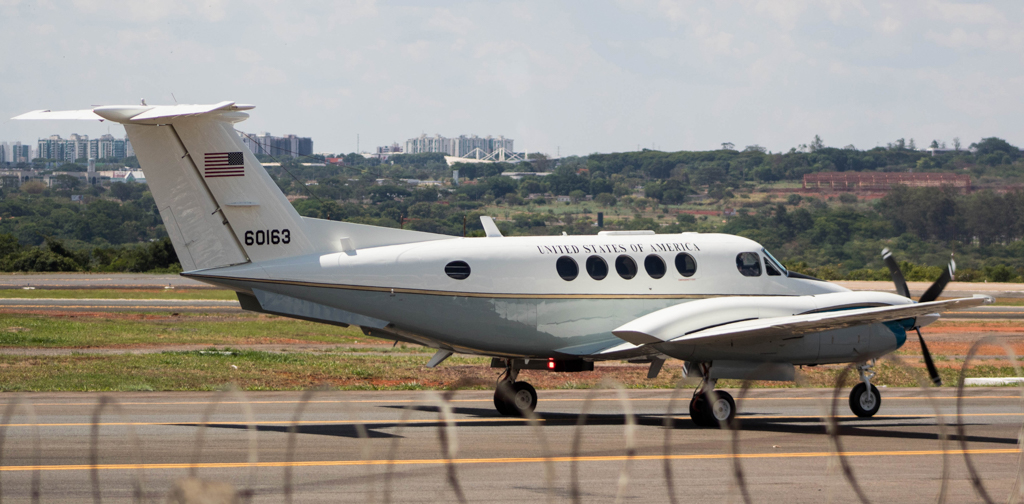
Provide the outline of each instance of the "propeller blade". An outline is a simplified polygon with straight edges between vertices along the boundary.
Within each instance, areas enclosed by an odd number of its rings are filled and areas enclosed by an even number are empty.
[[[935,386],[941,386],[942,384],[941,378],[935,366],[930,353],[926,345],[922,335],[920,329],[917,329],[923,357],[930,379]]]
[[[945,269],[941,275],[929,288],[922,296],[919,301],[921,303],[933,301],[939,297],[945,287],[952,279],[956,269],[955,261],[951,259],[947,269]]]
[[[882,252],[883,261],[890,271],[891,276],[896,288],[897,294],[909,298],[911,297],[905,280],[897,262],[893,257],[891,252],[888,248],[884,248]]]

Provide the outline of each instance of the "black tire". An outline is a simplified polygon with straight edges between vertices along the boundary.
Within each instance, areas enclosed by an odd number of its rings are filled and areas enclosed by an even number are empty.
[[[512,414],[525,416],[523,414],[525,410],[534,411],[538,402],[538,398],[537,393],[534,387],[528,383],[519,381],[512,384],[513,393],[508,402],[508,407]]]
[[[698,426],[706,426],[706,418],[704,411],[706,404],[706,397],[702,394],[695,394],[691,400],[689,406],[689,411],[692,421]]]
[[[504,416],[510,416],[514,414],[512,409],[506,399],[512,394],[512,387],[510,383],[505,381],[500,382],[494,393],[494,406],[499,413]]]
[[[849,405],[852,411],[856,416],[864,418],[871,417],[879,410],[881,402],[881,397],[877,388],[873,385],[870,386],[870,393],[867,387],[863,382],[857,385],[852,389],[849,400]]]
[[[728,392],[722,391],[716,391],[712,393],[705,394],[704,407],[702,412],[704,416],[705,426],[712,427],[717,427],[725,429],[730,428],[736,413],[736,407],[734,399]]]

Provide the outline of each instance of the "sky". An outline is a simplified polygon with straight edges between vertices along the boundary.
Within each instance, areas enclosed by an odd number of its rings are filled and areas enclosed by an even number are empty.
[[[934,139],[951,145],[955,136],[965,145],[993,135],[1023,146],[1024,88],[1024,2],[988,2],[828,0],[673,1],[669,0],[571,1],[224,1],[0,0],[4,20],[0,45],[0,141],[32,142],[50,134],[123,134],[123,127],[108,123],[13,121],[5,119],[33,109],[81,109],[96,105],[131,104],[215,103],[226,100],[257,105],[238,130],[313,137],[316,152],[348,152],[365,151],[422,134],[504,136],[515,139],[515,149],[561,156],[652,148],[665,151],[718,149],[725,142],[783,152],[820,136],[828,146],[867,149],[906,137],[922,149]]]

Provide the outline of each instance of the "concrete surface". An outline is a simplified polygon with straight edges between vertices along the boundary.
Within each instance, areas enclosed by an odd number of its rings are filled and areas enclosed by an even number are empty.
[[[662,428],[671,391],[627,390],[628,403],[621,402],[613,391],[595,391],[593,402],[587,403],[588,391],[540,391],[540,428],[495,414],[490,391],[459,391],[452,402],[454,431],[444,431],[458,446],[450,465],[439,443],[438,409],[427,392],[320,392],[299,413],[300,392],[262,393],[229,396],[212,412],[209,428],[199,426],[213,393],[110,393],[124,411],[108,406],[98,424],[95,466],[90,460],[91,423],[100,394],[27,394],[36,416],[31,420],[21,410],[3,424],[5,438],[1,468],[3,498],[28,501],[33,473],[38,468],[43,501],[93,502],[90,474],[98,475],[102,500],[129,501],[135,476],[143,475],[147,500],[163,501],[175,482],[189,474],[255,491],[254,502],[282,502],[288,469],[296,502],[382,502],[389,470],[391,502],[456,502],[453,480],[468,502],[541,502],[547,494],[544,457],[551,457],[553,501],[569,501],[572,473],[577,473],[582,502],[612,502],[620,490],[626,502],[668,502],[667,466],[678,502],[741,502],[735,469],[740,468],[752,502],[853,502],[858,501],[832,450],[820,416],[830,408],[831,389],[753,390],[739,405],[743,426],[734,445],[730,431],[696,428],[686,416],[686,400],[676,402],[674,428]],[[923,390],[882,388],[883,402],[878,416],[864,421],[850,416],[845,389],[838,396],[841,442],[848,464],[866,498],[874,502],[933,502],[945,479],[948,503],[980,501],[969,479],[960,443],[950,441],[945,458],[934,411]],[[969,455],[990,498],[1004,502],[1018,473],[1021,398],[1017,388],[966,389],[963,420]],[[956,422],[955,388],[932,389],[946,426]],[[627,455],[624,425],[626,403],[636,416],[635,455]],[[590,409],[575,459],[572,449],[577,420],[586,403]],[[298,418],[294,462],[288,462],[289,425]],[[40,452],[33,450],[33,422],[38,422]],[[252,408],[252,430],[247,429],[245,408]],[[0,400],[8,404],[17,396],[6,394]]]

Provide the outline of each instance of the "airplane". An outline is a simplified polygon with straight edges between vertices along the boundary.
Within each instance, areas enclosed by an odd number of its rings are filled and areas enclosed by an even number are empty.
[[[426,346],[437,351],[425,366],[433,368],[455,353],[490,356],[494,368],[501,369],[493,404],[502,415],[522,415],[537,408],[537,390],[518,376],[522,369],[574,372],[594,370],[594,361],[615,360],[649,363],[648,379],[658,375],[667,357],[684,360],[683,375],[701,378],[688,407],[696,425],[727,427],[737,412],[731,394],[714,388],[719,379],[794,381],[795,367],[853,362],[861,378],[849,397],[850,409],[859,417],[872,417],[880,408],[881,396],[872,381],[875,360],[903,346],[909,331],[917,331],[929,376],[936,385],[942,384],[920,330],[944,312],[993,302],[986,296],[936,300],[955,272],[954,261],[916,302],[889,250],[882,253],[896,286],[896,292],[853,292],[841,286],[788,270],[760,244],[741,236],[702,233],[656,234],[652,231],[601,231],[595,236],[503,236],[490,217],[481,218],[486,237],[461,237],[301,217],[233,128],[254,106],[227,101],[209,105],[138,105],[118,105],[71,111],[37,110],[13,119],[66,119],[112,121],[124,125],[186,277],[236,291],[242,309],[340,326],[357,326],[368,336]]]

